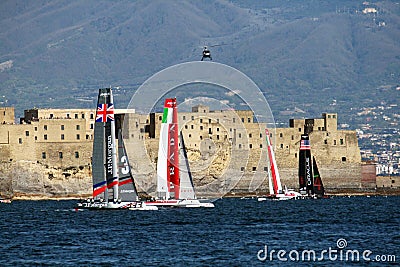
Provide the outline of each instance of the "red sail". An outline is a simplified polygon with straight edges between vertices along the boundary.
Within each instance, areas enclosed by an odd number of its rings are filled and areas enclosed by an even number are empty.
[[[169,126],[168,141],[169,142],[167,160],[167,174],[171,196],[176,199],[179,199],[179,187],[180,183],[179,166],[179,145],[178,132],[179,134],[178,124],[177,107],[176,98],[171,99],[165,99],[165,108],[172,108],[172,122]]]
[[[265,130],[266,136],[267,146],[269,162],[270,162],[270,167],[272,178],[274,194],[279,194],[282,189],[280,185],[278,185],[276,169],[275,163],[275,159],[273,154],[271,142],[269,133],[268,129]]]

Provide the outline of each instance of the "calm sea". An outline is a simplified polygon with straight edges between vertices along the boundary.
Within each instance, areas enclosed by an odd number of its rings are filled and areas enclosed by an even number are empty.
[[[400,218],[399,213],[400,197],[356,197],[346,198],[336,197],[322,200],[272,201],[259,202],[255,199],[221,199],[215,202],[215,209],[164,209],[156,211],[74,211],[75,201],[15,201],[11,204],[0,204],[0,266],[255,266],[302,265],[311,266],[362,265],[377,266],[398,265],[400,261]]]

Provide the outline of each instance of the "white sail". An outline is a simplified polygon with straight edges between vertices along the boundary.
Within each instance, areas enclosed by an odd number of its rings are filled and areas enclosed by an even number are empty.
[[[167,162],[168,140],[168,125],[163,123],[161,126],[159,144],[158,156],[157,167],[157,197],[161,199],[169,199],[168,181],[167,174]]]
[[[268,166],[268,175],[269,191],[270,195],[274,195],[275,193],[274,191],[272,178],[270,169]],[[269,160],[268,163],[269,165]]]
[[[169,172],[168,167],[169,158],[168,157],[170,150],[171,143],[170,140],[170,127],[173,126],[173,123],[175,103],[176,103],[174,99],[166,99],[164,106],[163,116],[160,130],[159,147],[158,151],[157,172],[157,197],[160,199],[169,199],[171,196],[170,191],[170,183],[168,175]]]

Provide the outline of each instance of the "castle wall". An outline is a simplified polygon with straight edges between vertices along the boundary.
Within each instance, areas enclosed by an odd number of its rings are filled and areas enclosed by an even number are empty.
[[[254,123],[251,111],[213,111],[207,113],[207,108],[197,107],[194,112],[179,113],[179,124],[185,139],[185,143],[196,186],[210,185],[229,188],[239,192],[268,191],[267,174],[267,163],[265,136],[265,125]],[[363,187],[374,188],[374,183],[362,183],[361,158],[355,131],[349,131],[337,130],[337,114],[323,114],[324,118],[320,119],[313,119],[310,136],[313,154],[316,158],[325,185],[328,190],[352,189],[358,190]],[[305,119],[292,120],[293,127],[272,129],[270,135],[275,148],[277,163],[283,183],[293,188],[298,188],[298,152],[300,145],[300,137],[305,130]],[[147,152],[145,163],[151,162],[153,167],[149,172],[154,172],[157,160],[158,140],[162,114],[157,112],[153,117],[154,125],[149,126],[155,128],[155,138],[150,138],[150,135],[145,132],[146,126],[150,121],[148,116],[135,114],[136,129],[142,129],[131,135],[136,136],[142,135],[135,142],[143,142]],[[155,175],[152,182],[148,181],[147,185],[155,182]],[[141,154],[138,163],[145,156]],[[230,178],[225,178],[231,171]],[[142,167],[138,167],[139,172]],[[136,143],[135,147],[139,147]]]
[[[94,123],[95,109],[32,109],[30,110],[25,110],[24,116],[21,120],[26,123],[41,122],[43,126],[47,124],[43,121],[47,120],[50,124],[53,120],[55,125],[61,125],[67,123],[68,125],[68,121],[75,123],[77,121],[83,122],[84,124],[82,129],[85,129],[84,133],[82,133],[82,136],[88,135],[91,136],[93,132],[94,127]]]
[[[205,193],[211,190],[217,192],[230,191],[245,192],[268,191],[267,174],[268,163],[266,154],[265,124],[254,123],[252,111],[211,111],[205,106],[197,106],[190,112],[178,113],[179,124],[183,134],[193,176],[197,191]],[[50,180],[57,176],[74,179],[75,175],[86,173],[86,178],[90,183],[94,115],[94,110],[57,110],[51,109],[39,110],[26,110],[23,124],[15,125],[10,124],[0,125],[0,161],[5,162],[29,161],[46,167],[44,177]],[[300,144],[300,137],[306,130],[310,132],[311,152],[316,158],[324,185],[328,190],[373,188],[377,185],[370,179],[366,182],[356,135],[355,131],[337,130],[337,114],[329,113],[315,119],[290,119],[290,127],[270,129],[270,134],[283,184],[297,189],[298,152]],[[116,116],[117,125],[124,119],[123,134],[132,169],[140,190],[155,192],[155,179],[158,154],[158,139],[162,117],[161,113],[142,115],[129,112],[122,116]]]
[[[378,181],[376,174],[376,167],[374,163],[372,162],[363,162],[362,167],[362,178],[361,182],[363,187],[370,188],[377,187],[379,186]]]
[[[376,179],[376,184],[379,189],[400,189],[400,177],[398,176],[377,176]]]
[[[323,184],[328,193],[343,190],[343,189],[357,191],[363,188],[361,181],[361,164],[356,163],[354,164],[346,164],[345,166],[338,164],[327,166],[322,166],[317,162],[319,171],[323,182]],[[298,189],[298,168],[280,168],[279,171],[281,175],[282,184],[286,184],[288,188]]]
[[[87,194],[90,190],[91,174],[92,132],[86,128],[91,125],[81,114],[91,114],[87,111],[81,112],[77,119],[63,116],[59,113],[48,110],[48,114],[43,114],[37,109],[24,114],[28,117],[21,119],[22,124],[0,124],[0,183],[6,185],[7,188],[12,188],[14,196],[48,195],[47,196]],[[86,188],[80,189],[83,185]]]
[[[1,136],[0,143],[2,147],[2,160],[8,161],[29,160],[52,166],[62,167],[86,165],[90,163],[92,144],[91,135],[86,135],[86,123],[85,119],[43,119],[39,121],[34,121],[30,124],[21,124],[3,125],[0,129]]]

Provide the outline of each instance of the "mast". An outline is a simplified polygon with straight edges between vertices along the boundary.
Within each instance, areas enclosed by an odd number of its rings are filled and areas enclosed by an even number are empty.
[[[109,114],[111,127],[110,128],[111,132],[111,136],[112,158],[112,174],[113,180],[112,184],[113,190],[113,196],[114,202],[118,201],[119,196],[118,191],[119,182],[118,178],[117,159],[116,143],[115,130],[114,110],[113,101],[113,97],[111,88],[110,87],[109,92],[110,101],[109,104],[110,108],[109,109]]]

